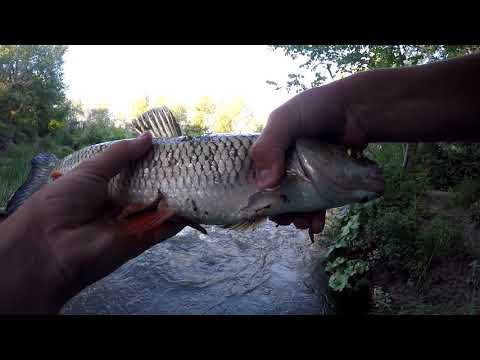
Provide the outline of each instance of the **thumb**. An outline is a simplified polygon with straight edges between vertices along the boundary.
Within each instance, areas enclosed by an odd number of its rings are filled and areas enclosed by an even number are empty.
[[[146,153],[152,146],[152,136],[150,132],[146,132],[134,139],[124,140],[119,141],[111,145],[108,149],[101,153],[91,160],[84,163],[81,170],[86,170],[104,178],[107,182],[109,180],[121,171],[124,167],[128,166],[129,162],[138,159]]]
[[[255,181],[258,188],[261,189],[271,188],[280,184],[285,172],[285,158],[286,152],[296,136],[298,131],[294,127],[296,123],[296,116],[284,106],[272,112],[265,128],[260,136],[250,149],[249,153],[254,162],[255,172]]]
[[[280,184],[285,172],[285,153],[288,146],[283,146],[276,142],[272,142],[270,137],[266,136],[265,137],[261,136],[252,146],[250,150],[250,155],[254,162],[255,172],[255,178],[256,186],[260,189],[272,188]]]

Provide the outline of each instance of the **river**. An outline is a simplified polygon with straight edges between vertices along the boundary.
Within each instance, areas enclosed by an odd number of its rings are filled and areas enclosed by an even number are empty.
[[[276,315],[283,314],[306,315],[322,315],[330,312],[329,302],[326,297],[328,282],[324,269],[323,251],[316,243],[312,244],[305,231],[296,230],[293,226],[275,227],[275,223],[267,222],[252,230],[234,231],[212,226],[207,226],[208,236],[187,227],[176,236],[159,244],[127,263],[110,275],[85,289],[63,307],[61,314],[161,314],[200,315],[204,314],[219,315]]]

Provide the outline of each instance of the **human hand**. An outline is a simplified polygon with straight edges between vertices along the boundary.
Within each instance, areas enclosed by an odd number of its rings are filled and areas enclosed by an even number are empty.
[[[347,105],[348,101],[347,84],[343,81],[338,81],[328,85],[306,91],[296,96],[272,112],[265,128],[258,139],[250,150],[250,155],[254,161],[256,173],[256,184],[259,189],[273,188],[281,182],[285,173],[285,152],[296,139],[303,136],[316,137],[322,141],[341,144],[350,147],[355,151],[362,150],[368,144],[366,135],[356,122],[354,117],[349,114]],[[292,223],[299,229],[309,229],[313,233],[319,233],[323,231],[325,220],[325,210],[317,212],[298,214],[284,214],[270,218],[279,225],[288,225]]]
[[[72,297],[84,288],[109,274],[129,260],[137,256],[154,245],[178,233],[185,226],[177,223],[167,223],[162,226],[162,232],[152,231],[139,236],[127,236],[121,233],[112,221],[116,209],[109,203],[107,195],[107,185],[109,180],[131,161],[140,158],[151,147],[152,141],[151,134],[136,139],[118,142],[92,160],[85,162],[72,171],[36,193],[22,206],[1,224],[2,238],[0,242],[0,289],[2,294],[9,294],[8,298],[4,295],[0,300],[0,312],[58,312],[68,299]]]

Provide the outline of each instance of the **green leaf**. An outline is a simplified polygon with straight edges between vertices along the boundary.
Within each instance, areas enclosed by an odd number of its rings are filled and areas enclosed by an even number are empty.
[[[339,292],[344,290],[348,285],[349,276],[345,274],[340,272],[337,272],[330,276],[329,281],[329,285],[334,291],[338,291]]]

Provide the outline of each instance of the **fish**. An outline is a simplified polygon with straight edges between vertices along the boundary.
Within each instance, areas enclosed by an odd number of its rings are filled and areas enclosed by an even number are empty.
[[[242,230],[254,227],[270,217],[282,214],[306,213],[340,207],[348,204],[369,202],[382,196],[386,184],[380,165],[360,154],[354,154],[344,146],[322,142],[312,138],[298,138],[286,153],[286,173],[280,185],[273,189],[259,190],[255,184],[255,168],[248,151],[261,134],[206,134],[194,137],[184,135],[171,110],[163,106],[147,111],[132,122],[131,127],[139,134],[150,130],[153,134],[152,147],[140,160],[132,162],[108,182],[108,197],[121,211],[117,219],[119,225],[126,234],[139,234],[160,227],[167,221],[179,222],[205,233],[204,225],[215,225],[234,230]],[[83,162],[90,159],[109,148],[115,141],[109,141],[85,147],[61,159],[47,153],[38,154],[32,161],[32,169],[27,180],[12,197],[7,206],[7,214],[11,214],[34,192],[70,172]]]

